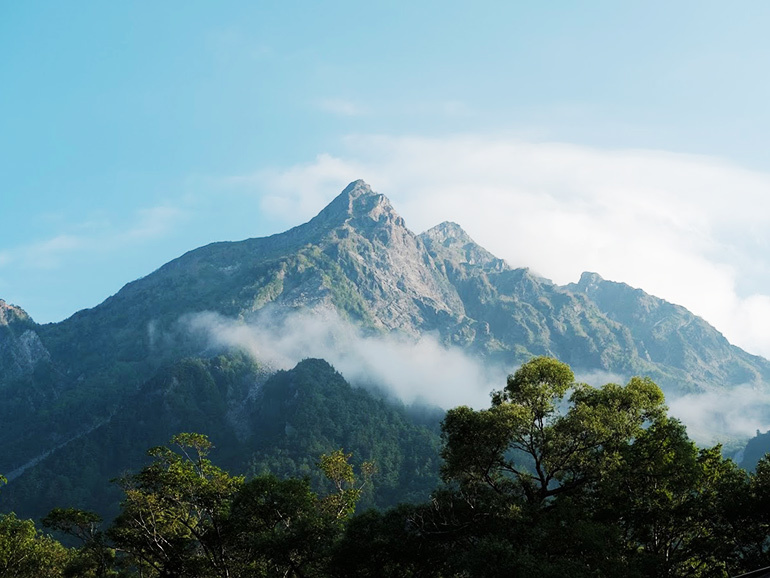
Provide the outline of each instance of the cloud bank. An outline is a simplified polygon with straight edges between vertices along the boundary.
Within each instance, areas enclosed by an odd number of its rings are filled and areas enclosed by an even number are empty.
[[[714,391],[687,395],[668,401],[669,414],[681,420],[687,427],[689,436],[701,445],[706,444],[711,445],[724,440],[724,434],[737,439],[745,439],[753,437],[758,430],[764,432],[770,430],[770,415],[768,411],[770,404],[770,392],[758,390],[748,384],[725,391]]]
[[[308,220],[350,181],[360,177],[389,197],[410,228],[419,232],[447,219],[460,223],[476,241],[514,266],[526,266],[560,284],[576,281],[582,271],[596,271],[606,279],[625,282],[669,301],[683,305],[718,328],[732,342],[753,353],[770,357],[770,257],[770,211],[763,209],[770,194],[770,175],[750,171],[715,158],[647,150],[606,150],[560,143],[527,142],[514,139],[461,136],[442,139],[376,136],[348,137],[341,153],[321,155],[313,162],[245,177],[241,183],[253,187],[264,211],[280,219]]]
[[[456,347],[445,347],[433,336],[425,336],[417,340],[394,334],[382,335],[367,335],[343,320],[332,309],[286,313],[273,308],[261,309],[249,323],[212,312],[202,312],[184,316],[181,321],[182,329],[204,339],[210,348],[240,348],[272,369],[290,369],[303,359],[313,357],[326,359],[353,385],[378,388],[408,404],[420,402],[448,409],[462,404],[478,409],[489,407],[489,392],[505,387],[506,376],[518,368],[512,367],[492,366]],[[668,400],[671,415],[683,421],[691,438],[701,445],[710,445],[731,439],[747,439],[760,430],[770,429],[770,416],[766,409],[770,403],[770,392],[760,391],[747,385],[725,392],[703,392]],[[576,380],[598,387],[608,383],[625,383],[629,377],[599,371],[576,375]]]
[[[267,308],[260,311],[248,324],[213,312],[204,312],[185,316],[181,321],[183,328],[205,338],[211,346],[244,349],[256,359],[276,369],[289,369],[305,358],[315,357],[327,360],[352,384],[379,387],[407,403],[423,402],[447,409],[459,405],[470,405],[477,408],[488,407],[490,391],[504,387],[507,373],[503,368],[486,366],[457,348],[446,348],[430,335],[416,341],[397,335],[364,335],[360,330],[341,320],[333,310],[317,310],[287,315]]]

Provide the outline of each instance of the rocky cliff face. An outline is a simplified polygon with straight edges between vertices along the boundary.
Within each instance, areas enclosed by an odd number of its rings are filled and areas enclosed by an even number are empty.
[[[513,269],[477,244],[455,223],[443,223],[421,235],[430,251],[442,268],[462,299],[467,317],[474,328],[484,327],[484,332],[468,332],[466,346],[482,351],[488,358],[513,366],[535,355],[550,355],[569,363],[578,371],[598,369],[625,375],[641,372],[661,377],[661,372],[652,364],[640,359],[628,329],[608,317],[588,298],[535,275],[526,269]]]
[[[50,355],[40,339],[36,331],[36,325],[25,311],[0,299],[0,380],[12,380],[30,375],[40,362],[50,360]]]
[[[386,197],[375,192],[361,180],[350,184],[316,219],[327,224],[326,232],[317,240],[316,247],[329,258],[345,280],[344,286],[362,306],[368,319],[376,327],[387,330],[400,330],[414,335],[455,321],[463,315],[463,305],[454,288],[438,268],[421,239],[406,228],[404,221],[395,211]],[[333,293],[339,289],[325,282],[326,287]],[[333,305],[344,306],[344,299],[338,299]]]
[[[446,265],[450,265],[452,269],[458,272],[464,271],[466,277],[475,271],[498,272],[509,269],[506,263],[493,255],[488,251],[474,242],[466,232],[458,224],[450,222],[444,222],[423,233],[419,236],[433,256],[437,257]]]
[[[638,352],[642,358],[653,363],[679,370],[675,376],[681,383],[690,383],[707,389],[721,384],[770,383],[770,363],[761,357],[753,356],[730,344],[723,335],[701,318],[694,315],[684,308],[647,294],[624,283],[606,281],[595,273],[584,273],[578,283],[567,286],[568,290],[586,295],[607,317],[629,329]]]

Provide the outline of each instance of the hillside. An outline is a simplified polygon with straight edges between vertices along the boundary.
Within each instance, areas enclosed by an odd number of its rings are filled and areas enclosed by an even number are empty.
[[[404,501],[424,501],[438,482],[439,422],[444,412],[435,411],[416,417],[399,403],[350,385],[324,360],[306,359],[291,370],[270,374],[242,353],[205,359],[185,358],[158,372],[120,405],[110,420],[66,445],[23,473],[3,493],[2,509],[39,518],[55,507],[78,507],[98,511],[109,518],[116,513],[121,490],[109,481],[147,464],[146,448],[163,445],[177,432],[192,431],[206,434],[217,446],[212,456],[234,473],[259,474],[266,470],[282,476],[310,477],[318,487],[323,478],[316,465],[320,455],[342,448],[352,453],[354,464],[373,459],[379,469],[374,484],[363,498],[361,507],[388,507]]]

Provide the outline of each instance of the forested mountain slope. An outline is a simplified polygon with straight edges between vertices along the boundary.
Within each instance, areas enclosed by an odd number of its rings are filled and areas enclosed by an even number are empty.
[[[185,431],[200,432],[218,441],[213,456],[234,473],[258,474],[268,470],[279,476],[310,477],[317,486],[324,480],[317,466],[320,455],[342,449],[353,454],[353,464],[373,459],[379,472],[363,498],[362,506],[388,507],[402,501],[423,501],[438,482],[439,424],[444,412],[436,410],[415,417],[396,400],[388,400],[360,388],[353,388],[324,360],[307,359],[290,370],[270,374],[244,354],[236,353],[207,359],[185,358],[162,370],[127,397],[108,421],[68,444],[27,470],[3,492],[2,509],[39,518],[55,507],[77,507],[94,510],[109,518],[116,513],[121,494],[119,487],[108,482],[147,463],[146,448],[165,444],[174,434]]]

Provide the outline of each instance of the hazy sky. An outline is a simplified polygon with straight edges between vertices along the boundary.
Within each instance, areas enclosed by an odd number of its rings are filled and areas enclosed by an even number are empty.
[[[204,243],[273,234],[311,218],[351,180],[362,178],[388,197],[416,233],[447,219],[459,223],[480,243],[515,266],[526,266],[560,283],[574,281],[587,269],[691,308],[748,351],[770,356],[770,76],[769,4],[765,2],[654,1],[520,2],[130,2],[29,2],[0,4],[0,298],[24,307],[38,322],[56,321],[97,304],[131,280]]]

